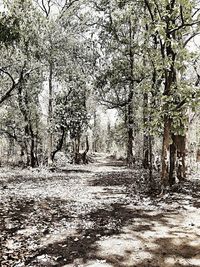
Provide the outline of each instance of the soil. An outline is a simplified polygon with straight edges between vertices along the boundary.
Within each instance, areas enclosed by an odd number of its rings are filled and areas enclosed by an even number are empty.
[[[174,187],[173,192],[155,196],[148,195],[146,189],[146,172],[140,168],[128,169],[123,163],[100,154],[96,156],[96,162],[87,165],[77,166],[68,165],[64,168],[50,172],[44,169],[22,170],[0,169],[0,267],[7,267],[62,266],[115,267],[171,267],[200,266],[200,181],[197,174],[191,176],[181,185]]]

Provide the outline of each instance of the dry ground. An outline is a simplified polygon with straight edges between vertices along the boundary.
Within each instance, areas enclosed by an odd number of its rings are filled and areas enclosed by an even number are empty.
[[[44,170],[1,170],[0,179],[0,267],[40,266],[125,267],[145,267],[200,266],[200,180],[190,178],[178,192],[152,198],[148,197],[140,188],[142,183],[144,184],[144,174],[142,170],[131,170],[117,163],[104,158],[100,155],[96,163],[85,166],[69,166],[55,173],[50,173]]]

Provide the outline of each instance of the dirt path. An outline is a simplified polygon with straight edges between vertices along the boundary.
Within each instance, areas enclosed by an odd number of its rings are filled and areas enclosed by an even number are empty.
[[[98,163],[77,167],[68,166],[60,172],[52,173],[44,171],[1,171],[0,176],[1,183],[0,188],[0,214],[1,218],[0,229],[1,238],[0,261],[0,266],[18,267],[25,266],[55,266],[126,267],[155,266],[159,267],[178,266],[200,266],[200,205],[199,186],[198,180],[187,182],[181,192],[170,195],[161,196],[155,199],[151,199],[138,192],[139,184],[142,179],[142,170],[130,170],[113,161],[103,158],[101,154],[97,159]]]

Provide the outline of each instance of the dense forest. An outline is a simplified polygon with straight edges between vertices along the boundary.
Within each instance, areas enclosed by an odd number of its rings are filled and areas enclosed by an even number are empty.
[[[192,249],[184,246],[176,247],[175,252],[169,252],[166,248],[168,235],[164,243],[161,237],[158,243],[162,247],[155,254],[151,263],[143,250],[142,261],[135,263],[136,256],[128,249],[121,259],[114,256],[105,257],[92,250],[97,242],[105,242],[101,238],[121,233],[120,229],[133,224],[136,215],[139,222],[138,231],[146,231],[150,224],[140,229],[145,221],[152,221],[160,227],[181,227],[180,216],[172,212],[171,219],[175,222],[166,226],[159,216],[168,212],[173,207],[165,206],[182,202],[191,196],[198,215],[200,185],[198,180],[200,156],[200,44],[200,0],[20,0],[6,0],[0,2],[0,49],[1,53],[0,74],[0,178],[1,197],[0,215],[3,219],[0,228],[2,232],[2,266],[97,266],[101,267],[154,266],[160,267],[171,266],[200,266],[199,252],[200,243]],[[77,207],[83,210],[88,200],[87,213],[100,228],[81,228],[82,238],[65,233],[68,250],[62,248],[59,253],[59,246],[64,245],[63,239],[51,243],[47,237],[45,248],[35,244],[39,239],[38,235],[51,235],[55,229],[51,227],[67,218],[74,218],[69,211],[77,213],[80,221],[84,221],[82,213]],[[30,232],[32,248],[28,248],[28,244],[17,232],[37,226],[37,234]],[[94,188],[111,188],[106,199],[101,194],[92,198],[91,183]],[[191,235],[190,230],[183,229],[184,238],[190,236],[191,242],[199,238],[197,227]],[[149,202],[151,213],[161,202],[165,208],[158,215],[147,213],[146,208]],[[137,202],[144,206],[135,215],[135,208],[127,207]],[[26,244],[19,248],[7,243],[11,239]],[[126,201],[115,192],[119,186],[125,196]],[[192,264],[181,262],[180,257],[193,259]],[[173,253],[177,259],[171,263],[167,257]],[[183,215],[183,221],[194,212]],[[80,197],[80,204],[71,204]],[[86,261],[96,259],[97,265]],[[29,226],[28,218],[31,213],[32,218]],[[176,210],[186,207],[175,206]],[[143,243],[148,241],[145,235]],[[113,214],[108,212],[111,207]],[[71,208],[76,206],[76,212]],[[111,194],[115,200],[111,201]]]

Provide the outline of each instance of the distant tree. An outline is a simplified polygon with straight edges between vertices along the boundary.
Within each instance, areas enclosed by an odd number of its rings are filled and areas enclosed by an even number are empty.
[[[127,131],[127,164],[131,166],[134,160],[133,155],[133,141],[136,121],[134,120],[137,103],[137,89],[144,76],[143,67],[143,63],[140,58],[142,57],[142,52],[139,44],[141,39],[140,34],[140,17],[138,11],[139,7],[129,1],[118,2],[118,1],[106,1],[104,2],[100,1],[94,4],[96,10],[104,12],[104,18],[100,14],[98,23],[100,30],[99,36],[101,45],[100,56],[98,60],[97,80],[96,85],[98,89],[99,99],[110,108],[115,108],[124,112],[125,127]]]

